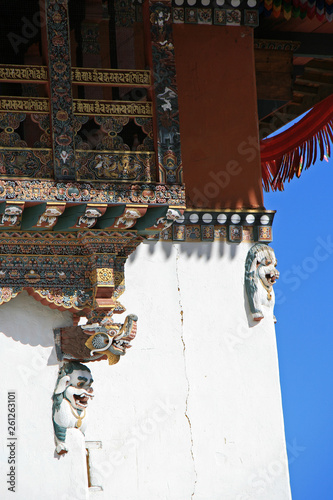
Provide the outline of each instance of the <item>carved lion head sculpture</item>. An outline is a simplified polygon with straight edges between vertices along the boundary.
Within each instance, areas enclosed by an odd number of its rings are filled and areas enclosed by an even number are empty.
[[[74,360],[63,365],[59,372],[55,390],[53,396],[53,423],[55,435],[56,451],[59,454],[67,453],[68,449],[65,442],[67,428],[79,428],[84,435],[86,424],[86,409],[89,399],[93,397],[93,391],[92,387],[93,379],[90,370],[84,365]]]
[[[275,298],[273,288],[274,284],[279,277],[279,273],[276,268],[277,262],[274,250],[266,244],[258,243],[251,247],[246,257],[245,270],[245,286],[251,313],[254,321],[258,321],[262,320],[264,316],[262,306],[274,308]]]

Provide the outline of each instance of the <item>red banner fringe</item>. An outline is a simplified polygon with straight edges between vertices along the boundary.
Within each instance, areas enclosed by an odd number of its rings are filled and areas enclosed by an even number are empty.
[[[333,141],[333,95],[332,95],[316,105],[298,122],[288,129],[273,137],[264,139],[260,143],[261,155],[262,177],[263,184],[266,191],[273,190],[283,190],[285,180],[289,181],[295,176],[300,177],[302,171],[307,169],[316,162],[319,153],[320,160],[327,159],[331,153],[331,144]]]

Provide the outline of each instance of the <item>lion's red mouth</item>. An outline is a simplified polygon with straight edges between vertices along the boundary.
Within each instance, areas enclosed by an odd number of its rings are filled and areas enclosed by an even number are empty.
[[[76,394],[73,394],[74,399],[75,403],[78,407],[86,408],[88,404],[89,400],[89,398],[93,398],[94,397],[92,394],[84,393],[80,395]],[[93,392],[91,388],[88,392],[91,393]]]
[[[83,395],[79,396],[80,395],[74,395],[74,399],[77,406],[79,406],[86,407],[88,403],[89,398],[87,396]]]
[[[266,279],[268,283],[273,284],[271,285],[275,284],[275,283],[278,278],[278,276],[274,275],[266,274],[265,276],[265,280]]]

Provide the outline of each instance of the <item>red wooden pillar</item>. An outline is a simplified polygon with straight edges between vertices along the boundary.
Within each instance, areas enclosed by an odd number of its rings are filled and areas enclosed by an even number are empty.
[[[252,28],[241,26],[226,26],[175,24],[173,28],[175,48],[182,151],[187,198],[187,207],[220,208],[257,208],[263,206],[258,130],[257,103],[255,76],[253,34]]]

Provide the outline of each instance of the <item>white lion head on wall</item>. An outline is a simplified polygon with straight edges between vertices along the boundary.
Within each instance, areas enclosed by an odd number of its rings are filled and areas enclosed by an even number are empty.
[[[86,426],[86,422],[85,415],[88,402],[93,396],[93,391],[92,387],[93,379],[89,368],[82,364],[76,361],[71,361],[63,365],[59,372],[55,390],[53,396],[53,423],[55,435],[56,451],[59,455],[67,453],[68,449],[66,445],[66,433],[68,428],[77,428],[84,434]]]
[[[275,299],[273,286],[279,277],[279,273],[276,268],[277,262],[274,250],[266,244],[258,243],[251,247],[246,257],[245,270],[245,286],[251,313],[254,321],[261,321],[264,317],[262,306],[274,307]]]

